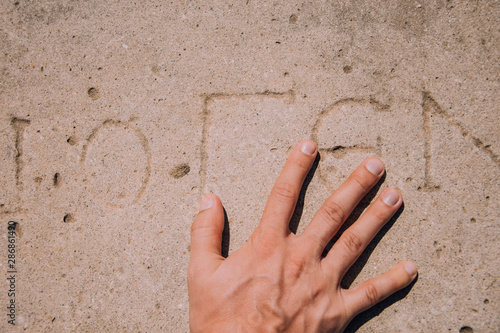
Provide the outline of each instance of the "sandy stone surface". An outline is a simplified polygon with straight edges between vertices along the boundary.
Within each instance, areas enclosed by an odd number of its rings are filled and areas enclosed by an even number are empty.
[[[405,198],[404,209],[384,229],[345,278],[346,287],[382,273],[401,260],[413,260],[419,267],[418,282],[354,319],[348,332],[500,332],[499,246],[500,144],[499,115],[500,1],[416,0],[367,1],[143,1],[1,0],[0,5],[0,229],[0,266],[5,279],[0,290],[0,332],[188,332],[186,271],[189,257],[189,228],[203,192],[218,193],[226,207],[230,230],[229,254],[244,243],[258,223],[267,195],[291,148],[304,137],[316,140],[322,156],[291,225],[300,234],[322,202],[366,156],[378,156],[386,163],[387,177],[356,210],[355,216],[385,187],[398,186]],[[15,302],[15,326],[8,324],[11,300]],[[8,244],[15,244],[14,262],[8,262]]]

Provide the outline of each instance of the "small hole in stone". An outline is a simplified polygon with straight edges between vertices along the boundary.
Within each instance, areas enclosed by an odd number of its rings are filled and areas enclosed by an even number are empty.
[[[489,304],[489,299],[486,299],[482,302],[485,304]]]
[[[472,333],[474,332],[472,328],[468,326],[464,326],[460,328],[459,332],[462,333]]]
[[[60,185],[60,175],[59,173],[55,173],[53,179],[53,183],[54,187],[59,187]]]
[[[71,136],[71,138],[70,136],[67,140],[67,143],[73,146],[77,144],[77,139]]]
[[[71,223],[75,221],[74,216],[73,218],[72,214],[68,214],[70,213],[66,214],[63,218],[64,223]]]
[[[352,70],[353,70],[351,66],[344,66],[343,69],[344,73],[348,74],[352,72]]]
[[[90,97],[94,100],[98,99],[99,97],[99,92],[97,88],[92,87],[90,88],[89,88],[87,92],[89,96]]]
[[[170,174],[173,178],[178,179],[183,177],[189,173],[190,171],[191,170],[189,165],[185,163],[184,163],[177,166],[170,171]]]
[[[476,219],[475,218],[471,218],[470,221],[472,223],[476,223]]]

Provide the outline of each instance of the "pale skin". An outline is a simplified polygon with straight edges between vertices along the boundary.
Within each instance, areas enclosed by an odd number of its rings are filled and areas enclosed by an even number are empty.
[[[317,146],[313,141],[303,140],[292,151],[281,173],[272,189],[260,222],[246,244],[226,258],[221,255],[222,232],[224,227],[224,213],[220,199],[214,194],[206,194],[200,204],[200,209],[191,227],[191,256],[188,272],[190,330],[194,333],[199,332],[342,332],[356,315],[410,284],[417,276],[417,268],[412,262],[406,261],[401,262],[384,274],[359,284],[350,289],[343,289],[340,284],[343,277],[378,232],[402,205],[402,194],[395,188],[386,188],[360,217],[340,237],[324,258],[322,254],[326,246],[360,201],[385,173],[383,162],[374,157],[364,160],[343,184],[327,199],[306,228],[299,236],[289,231],[289,224],[303,183],[317,155]]]

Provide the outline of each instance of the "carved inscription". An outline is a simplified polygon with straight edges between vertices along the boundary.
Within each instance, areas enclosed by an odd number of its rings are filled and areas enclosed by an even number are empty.
[[[268,92],[246,95],[225,95],[221,94],[206,96],[203,113],[203,135],[201,145],[201,159],[200,182],[202,186],[202,193],[209,192],[217,193],[225,205],[234,233],[231,244],[241,244],[248,235],[248,229],[240,228],[245,223],[256,223],[259,219],[271,187],[282,167],[291,147],[304,136],[306,129],[299,131],[303,122],[293,109],[294,91],[280,93]]]
[[[137,203],[143,194],[149,181],[151,170],[151,152],[146,138],[140,131],[129,123],[112,120],[107,120],[92,132],[83,148],[82,157],[82,165],[89,188],[95,196],[113,207],[124,207],[128,205]]]
[[[23,187],[22,179],[21,181],[21,176],[24,164],[22,157],[23,157],[23,143],[24,139],[23,135],[26,127],[30,124],[30,120],[18,118],[15,117],[11,119],[11,124],[15,132],[15,146],[16,152],[14,157],[16,166],[15,173],[16,184],[21,191]]]
[[[312,139],[318,143],[318,147],[322,160],[317,171],[321,182],[330,192],[334,191],[339,173],[348,172],[354,163],[359,163],[360,158],[371,156],[382,156],[382,148],[384,131],[382,114],[390,112],[390,107],[372,99],[361,99],[349,98],[340,100],[321,112],[312,131]],[[343,173],[340,177],[346,177]]]
[[[241,192],[247,191],[243,183],[239,184],[240,175],[245,175],[245,179],[260,179],[263,184],[258,196],[267,194],[269,183],[279,171],[277,160],[286,158],[289,150],[297,141],[307,136],[307,131],[302,120],[287,113],[296,104],[294,91],[280,92],[265,91],[252,94],[213,94],[204,96],[202,115],[203,122],[200,155],[200,184],[203,191],[221,189],[225,186],[217,181],[226,178],[233,186],[241,186]],[[399,160],[398,150],[407,152],[408,160],[401,163],[421,172],[419,191],[428,192],[441,189],[433,178],[432,136],[433,117],[439,117],[458,130],[464,139],[489,157],[499,167],[500,158],[489,145],[475,135],[439,105],[429,91],[422,91],[421,106],[422,136],[408,141],[405,147],[394,147],[395,138],[406,135],[404,126],[415,122],[406,122],[399,128],[388,128],[387,124],[392,112],[390,107],[372,98],[346,98],[336,102],[320,112],[311,132],[312,139],[317,142],[322,159],[317,171],[321,182],[327,189],[334,191],[335,179],[344,177],[361,158],[368,156],[384,156],[389,153],[390,160]],[[150,178],[151,168],[151,153],[148,141],[142,132],[129,122],[106,120],[90,134],[83,147],[81,158],[85,179],[92,194],[112,207],[124,207],[138,202],[144,193]],[[12,117],[9,122],[14,132],[13,156],[15,184],[18,203],[23,189],[22,173],[26,162],[24,148],[24,134],[32,122],[26,119]],[[176,179],[180,179],[191,171],[189,165],[180,164],[169,174]],[[57,171],[52,177],[53,187],[60,187],[62,179]],[[2,214],[10,213],[2,202]],[[415,180],[415,175],[407,176],[406,181]],[[421,150],[424,155],[419,159],[417,155]],[[70,136],[68,143],[73,144],[74,139]],[[269,174],[269,168],[273,169],[274,174]],[[388,133],[396,133],[391,139]],[[419,160],[424,162],[420,170]],[[36,176],[35,182],[42,179]],[[423,143],[420,147],[415,142]]]

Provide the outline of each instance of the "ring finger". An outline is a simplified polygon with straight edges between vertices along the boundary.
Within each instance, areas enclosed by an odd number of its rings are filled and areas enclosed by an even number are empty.
[[[387,188],[377,199],[355,223],[345,231],[329,252],[327,256],[323,259],[322,264],[325,273],[340,281],[344,275],[361,254],[369,243],[385,224],[394,214],[402,204],[402,197],[399,191],[392,188]]]

